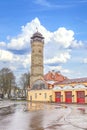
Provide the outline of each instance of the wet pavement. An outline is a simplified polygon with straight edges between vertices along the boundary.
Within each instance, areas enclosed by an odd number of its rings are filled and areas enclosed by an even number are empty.
[[[74,105],[67,104],[66,106],[66,104],[44,103],[33,103],[21,101],[0,101],[0,130],[87,130],[87,105],[79,105],[73,104]]]

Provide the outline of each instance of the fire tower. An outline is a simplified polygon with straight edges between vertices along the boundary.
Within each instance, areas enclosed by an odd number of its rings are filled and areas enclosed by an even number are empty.
[[[36,80],[40,80],[43,76],[43,54],[44,42],[44,38],[41,33],[40,34],[37,30],[36,34],[35,32],[31,38],[31,73],[30,82],[30,86],[31,88],[33,84]]]

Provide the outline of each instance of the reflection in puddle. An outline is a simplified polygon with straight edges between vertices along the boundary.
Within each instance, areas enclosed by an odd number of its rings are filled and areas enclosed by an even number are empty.
[[[38,103],[34,102],[36,103],[32,102],[28,102],[27,107],[28,111],[34,111],[47,109],[54,109],[54,106],[50,105],[51,104],[36,102]]]
[[[44,105],[45,104],[41,103],[36,102],[38,103],[29,102],[27,107],[29,108],[26,108],[30,111],[33,111],[40,110],[44,109]]]
[[[78,108],[78,110],[80,110],[82,114],[85,114],[85,108]]]
[[[30,121],[30,127],[29,125],[30,130],[44,130],[43,126],[43,122],[44,118],[43,120],[44,114],[42,110],[41,112],[39,111],[37,112],[36,112],[33,114],[32,115]]]
[[[85,108],[85,111],[87,111],[87,107],[81,106],[78,107],[73,105],[59,104],[48,103],[32,102],[15,102],[15,105],[3,108],[0,109],[0,130],[86,130],[87,126],[87,118],[86,114],[82,114],[83,109],[78,110],[78,108]],[[2,112],[2,116],[1,114]]]

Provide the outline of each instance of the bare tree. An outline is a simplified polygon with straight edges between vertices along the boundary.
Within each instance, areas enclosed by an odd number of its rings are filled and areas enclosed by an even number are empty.
[[[30,73],[26,73],[22,74],[22,75],[20,79],[20,84],[23,89],[27,89],[28,86],[30,86]]]
[[[16,87],[15,77],[12,71],[8,68],[4,68],[0,70],[0,86],[3,90],[3,95],[7,94],[9,98],[11,95],[11,89],[14,87]]]

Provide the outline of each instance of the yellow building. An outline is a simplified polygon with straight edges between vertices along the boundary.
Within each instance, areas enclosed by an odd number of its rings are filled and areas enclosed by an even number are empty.
[[[60,102],[69,103],[87,103],[87,78],[80,78],[76,79],[67,79],[61,82],[58,82],[54,83],[54,88],[53,88],[55,97],[54,100],[55,102],[59,102],[62,103]]]
[[[28,100],[31,101],[49,102],[66,103],[87,103],[87,78],[70,79],[69,79],[66,77],[60,74],[58,76],[58,72],[53,73],[53,70],[52,72],[48,72],[45,76],[44,74],[44,79],[38,80],[36,81],[32,87],[32,88],[28,93]],[[53,76],[56,77],[56,81],[55,78],[53,78]]]
[[[52,102],[52,98],[53,92],[52,90],[33,90],[28,93],[29,95],[28,96],[28,100],[31,101],[36,101],[43,102],[41,101],[46,102]]]
[[[28,100],[31,101],[36,101],[43,102],[41,101],[46,102],[52,102],[52,101],[53,97],[52,99],[53,91],[52,89],[48,89],[47,83],[46,85],[45,82],[42,80],[37,80],[32,87],[32,88],[28,93]]]

